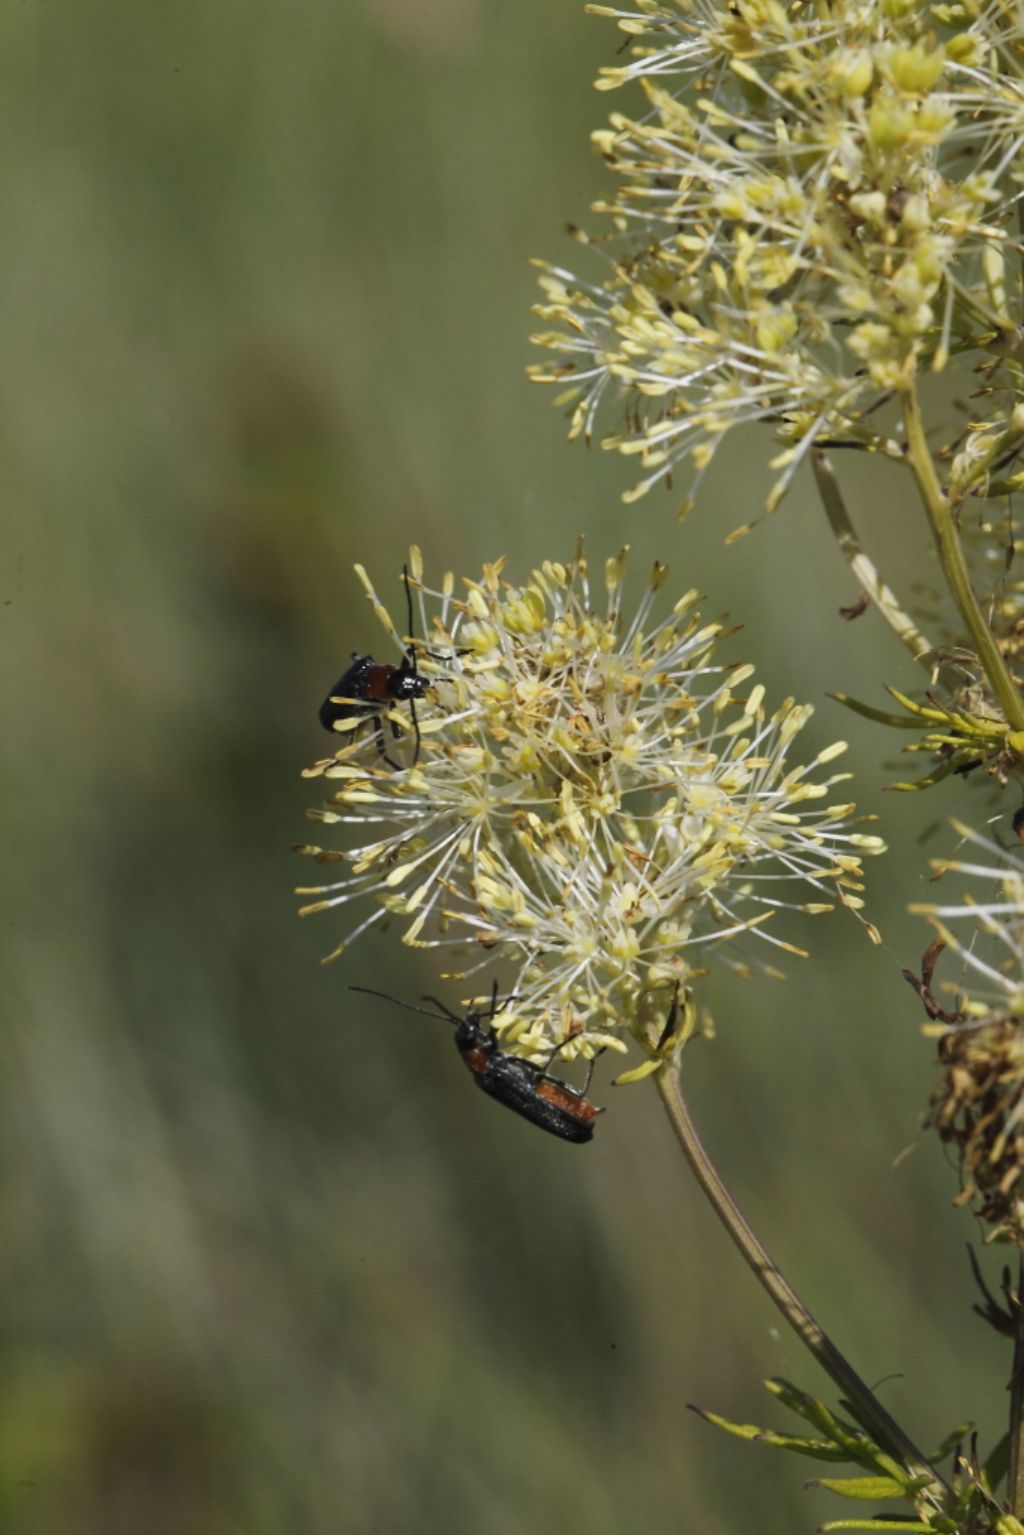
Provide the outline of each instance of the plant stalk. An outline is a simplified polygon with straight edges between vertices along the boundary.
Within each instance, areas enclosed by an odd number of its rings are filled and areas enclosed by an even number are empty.
[[[1019,1516],[1024,1508],[1024,1305],[1024,1250],[1019,1261],[1016,1303],[1014,1355],[1010,1383],[1009,1460],[1007,1478],[1007,1490],[1010,1512]]]
[[[833,1343],[796,1294],[752,1230],[719,1175],[700,1140],[681,1091],[678,1069],[665,1063],[654,1078],[673,1129],[693,1173],[736,1246],[791,1328],[851,1403],[859,1419],[874,1432],[880,1444],[914,1476],[927,1477],[938,1489],[946,1484]]]
[[[813,454],[812,461],[816,484],[823,507],[840,549],[855,576],[886,622],[915,659],[928,667],[934,659],[933,647],[901,606],[891,589],[882,579],[874,563],[864,551],[852,522],[830,458],[823,450]]]
[[[911,384],[903,397],[903,412],[908,444],[908,457],[932,530],[942,568],[951,592],[1006,721],[1014,732],[1024,731],[1024,702],[982,612],[972,587],[949,501],[941,485],[926,439],[915,384]]]

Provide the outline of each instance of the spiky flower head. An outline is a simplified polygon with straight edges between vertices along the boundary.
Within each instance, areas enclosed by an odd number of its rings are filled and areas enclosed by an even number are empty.
[[[1019,47],[1024,30],[1020,7],[998,0],[982,5],[927,4],[917,0],[837,0],[825,7],[774,0],[638,0],[633,11],[593,4],[586,9],[615,19],[634,44],[630,62],[601,71],[600,89],[639,84],[645,97],[642,115],[615,114],[594,141],[620,185],[614,199],[596,205],[612,224],[609,267],[603,281],[583,282],[561,268],[545,268],[546,303],[536,311],[552,327],[535,339],[559,358],[533,371],[540,381],[570,381],[560,399],[573,401],[572,434],[589,436],[602,399],[624,396],[623,426],[605,444],[640,458],[644,474],[627,499],[642,493],[688,457],[699,476],[724,434],[740,422],[772,421],[783,444],[770,506],[778,502],[808,446],[823,436],[895,455],[900,451],[871,413],[889,393],[904,390],[922,367],[941,369],[950,353],[984,346],[1019,386],[1016,332],[1007,293],[1008,246],[1020,191],[1024,114]],[[979,434],[1012,409],[994,396]]]
[[[302,850],[344,871],[335,883],[301,892],[316,897],[305,912],[333,910],[365,897],[375,905],[334,952],[388,913],[400,922],[407,945],[469,954],[452,977],[499,966],[508,1003],[499,1016],[500,1033],[523,1056],[591,1054],[662,1018],[711,950],[746,935],[791,950],[769,920],[789,905],[808,912],[828,909],[838,892],[848,905],[859,905],[859,852],[879,850],[879,839],[852,829],[850,804],[831,802],[831,790],[846,777],[828,768],[843,744],[826,747],[804,766],[791,761],[794,742],[812,710],[789,699],[769,715],[751,667],[715,659],[722,625],[700,619],[695,591],[686,592],[656,619],[653,608],[669,572],[657,564],[633,615],[623,614],[626,551],[604,563],[594,591],[582,547],[566,565],[548,561],[519,586],[504,579],[501,559],[457,589],[450,574],[434,589],[424,583],[419,551],[411,550],[410,569],[419,617],[418,665],[431,690],[417,705],[418,752],[409,710],[401,703],[388,710],[387,725],[405,736],[405,764],[395,771],[381,759],[376,731],[365,716],[348,719],[336,753],[309,770],[332,788],[324,809],[312,812],[325,826],[355,828],[356,846]],[[395,645],[407,646],[360,566],[355,568]]]
[[[938,1036],[942,1077],[932,1100],[929,1122],[958,1150],[962,1185],[960,1203],[970,1203],[992,1229],[992,1235],[1024,1244],[1024,1033],[1024,857],[957,821],[953,830],[977,852],[976,856],[934,860],[937,873],[964,876],[969,886],[960,901],[923,904],[910,908],[929,917],[938,937],[927,955],[922,980],[916,983],[931,1021],[925,1031]],[[961,962],[956,985],[947,1007],[932,991],[932,972],[944,948]]]

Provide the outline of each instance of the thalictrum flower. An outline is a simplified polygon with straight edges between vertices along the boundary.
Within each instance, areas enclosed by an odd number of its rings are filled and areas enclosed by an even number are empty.
[[[794,760],[794,743],[812,710],[789,699],[769,713],[751,667],[716,659],[722,624],[700,619],[695,591],[685,592],[658,617],[654,611],[669,572],[659,563],[635,612],[623,612],[626,551],[604,563],[594,590],[582,548],[568,564],[547,562],[519,586],[504,579],[501,559],[457,587],[449,574],[433,589],[425,583],[418,549],[409,564],[419,612],[419,669],[432,686],[417,708],[421,743],[416,761],[409,710],[397,703],[388,714],[406,741],[406,765],[395,771],[383,762],[371,721],[348,720],[337,752],[309,770],[333,791],[316,817],[326,826],[356,828],[357,844],[341,849],[306,846],[303,851],[344,871],[336,882],[302,892],[316,898],[304,911],[331,911],[367,899],[373,906],[333,953],[389,914],[408,945],[471,955],[452,975],[463,978],[499,966],[507,1001],[497,1019],[500,1033],[521,1056],[588,1055],[666,1017],[672,998],[695,977],[708,954],[742,938],[793,951],[774,920],[788,908],[818,913],[839,899],[859,906],[860,854],[882,844],[854,827],[851,804],[834,802],[831,791],[847,777],[830,768],[843,743],[824,748],[804,764]],[[361,567],[355,568],[395,646],[406,645]]]
[[[628,498],[641,494],[688,458],[699,476],[724,434],[740,422],[771,421],[783,444],[770,506],[777,503],[811,443],[824,437],[895,455],[901,451],[872,412],[887,395],[905,389],[921,367],[941,368],[952,351],[1009,342],[1016,334],[1005,274],[1020,188],[1024,119],[1019,53],[1024,27],[1017,7],[930,5],[901,0],[836,0],[826,8],[752,0],[641,0],[633,10],[591,5],[588,10],[615,18],[634,43],[630,62],[601,71],[600,88],[639,84],[645,96],[643,115],[616,114],[594,143],[620,184],[615,197],[596,206],[613,226],[606,273],[589,283],[546,266],[539,314],[551,327],[535,339],[558,359],[532,370],[539,381],[567,383],[559,399],[573,404],[571,434],[589,436],[601,402],[620,400],[624,422],[605,445],[639,457],[644,473]],[[608,253],[608,237],[586,243]]]

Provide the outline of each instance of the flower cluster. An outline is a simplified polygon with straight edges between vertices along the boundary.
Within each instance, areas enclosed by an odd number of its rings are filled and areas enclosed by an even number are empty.
[[[625,551],[603,564],[595,592],[582,548],[568,564],[546,563],[520,587],[503,580],[504,560],[489,566],[458,595],[450,574],[434,590],[424,584],[419,551],[411,550],[410,569],[419,615],[418,666],[431,688],[417,704],[418,749],[408,707],[398,702],[387,713],[407,745],[398,771],[383,762],[373,721],[354,715],[336,753],[309,770],[332,787],[324,809],[312,812],[324,825],[358,827],[358,846],[302,849],[322,863],[345,866],[338,882],[302,892],[317,897],[305,911],[327,911],[367,897],[374,905],[340,947],[387,914],[402,921],[406,944],[475,953],[455,976],[462,979],[495,962],[510,965],[498,1030],[518,1054],[540,1059],[560,1046],[566,1058],[624,1046],[621,1034],[656,1027],[708,948],[745,933],[790,950],[769,919],[787,905],[820,912],[837,896],[857,907],[861,851],[878,851],[879,839],[852,829],[850,804],[832,803],[829,793],[845,776],[828,770],[843,744],[823,749],[804,767],[790,762],[793,742],[812,711],[789,700],[769,715],[750,667],[715,660],[721,625],[702,622],[691,590],[657,620],[652,611],[668,570],[657,564],[637,611],[623,615]],[[395,645],[406,646],[361,568],[356,568]],[[786,900],[786,881],[806,891],[800,902]]]
[[[963,840],[980,851],[980,858],[936,860],[933,865],[939,874],[955,873],[980,882],[978,897],[966,896],[959,902],[924,904],[910,908],[929,917],[939,937],[926,958],[925,975],[917,986],[932,1021],[927,1031],[938,1035],[942,1079],[933,1097],[929,1121],[944,1140],[957,1146],[961,1171],[961,1202],[973,1204],[995,1235],[1024,1241],[1024,1191],[1020,1188],[1024,1166],[1024,859],[957,821],[953,828]],[[942,949],[950,949],[962,965],[952,1007],[944,1007],[931,992],[931,971]]]
[[[546,302],[536,311],[552,328],[535,339],[558,354],[557,363],[532,370],[541,382],[570,381],[560,400],[574,402],[571,433],[588,435],[607,392],[626,395],[625,424],[605,445],[639,456],[644,475],[628,498],[640,495],[688,456],[699,477],[726,430],[745,421],[772,421],[783,443],[771,505],[777,504],[808,447],[822,436],[894,455],[899,451],[871,414],[888,394],[905,388],[924,365],[940,369],[951,352],[989,345],[1003,361],[1015,332],[1007,290],[1007,239],[1020,190],[1024,95],[1020,79],[1021,12],[1005,0],[982,4],[931,4],[916,0],[836,0],[825,8],[783,0],[637,0],[635,11],[591,5],[635,39],[632,62],[604,70],[597,84],[607,89],[639,81],[648,109],[638,118],[617,114],[594,140],[621,185],[613,201],[596,205],[613,223],[612,254],[606,279],[588,284],[557,268],[545,267]]]

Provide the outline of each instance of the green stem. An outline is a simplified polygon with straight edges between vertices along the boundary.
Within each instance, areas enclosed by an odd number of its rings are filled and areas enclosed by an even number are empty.
[[[934,657],[933,648],[900,605],[893,592],[881,578],[873,562],[862,548],[843,498],[831,460],[825,452],[816,452],[812,459],[816,483],[823,506],[841,551],[859,582],[886,622],[916,660],[929,666]]]
[[[1007,1489],[1010,1512],[1019,1516],[1024,1509],[1024,1304],[1024,1251],[1020,1257],[1018,1275],[1014,1356],[1010,1384],[1009,1459]]]
[[[927,1477],[937,1491],[945,1483],[829,1338],[788,1283],[747,1222],[720,1177],[697,1134],[681,1091],[678,1069],[666,1064],[656,1073],[655,1080],[672,1127],[694,1175],[742,1256],[793,1330],[853,1406],[858,1419],[874,1432],[880,1445],[906,1468],[911,1475]]]
[[[911,384],[904,397],[904,416],[908,445],[908,459],[930,522],[944,574],[979,659],[1011,730],[1024,731],[1024,702],[982,612],[972,587],[949,501],[941,485],[925,436],[915,384]]]

